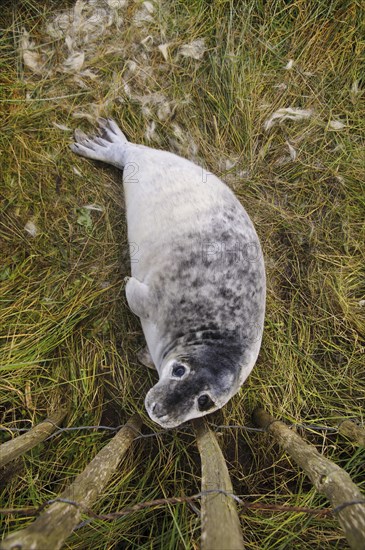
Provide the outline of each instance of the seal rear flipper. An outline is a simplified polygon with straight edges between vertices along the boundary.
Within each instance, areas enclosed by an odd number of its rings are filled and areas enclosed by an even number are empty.
[[[131,278],[127,278],[127,282],[125,290],[128,304],[133,313],[142,319],[147,319],[150,317],[152,310],[154,306],[149,286],[141,282],[133,277],[129,277]]]
[[[75,130],[75,143],[70,145],[71,150],[77,154],[95,160],[99,160],[113,165],[119,168],[123,168],[125,164],[124,158],[126,148],[129,142],[118,126],[112,119],[98,119],[99,129],[99,135],[92,136],[88,136],[83,132],[79,130]]]

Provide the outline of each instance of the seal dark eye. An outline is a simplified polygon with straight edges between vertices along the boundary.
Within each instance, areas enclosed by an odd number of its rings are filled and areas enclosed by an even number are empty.
[[[206,411],[215,406],[214,403],[209,396],[210,395],[204,394],[198,398],[198,406],[200,411]]]
[[[172,371],[172,375],[178,378],[180,378],[185,374],[186,370],[186,368],[182,365],[177,365],[173,367]]]

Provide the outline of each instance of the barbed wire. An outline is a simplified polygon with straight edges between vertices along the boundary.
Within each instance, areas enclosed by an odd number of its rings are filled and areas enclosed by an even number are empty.
[[[236,495],[220,489],[203,491],[191,496],[165,498],[142,502],[128,507],[123,508],[117,512],[105,514],[98,514],[91,509],[70,499],[60,498],[51,499],[36,507],[18,508],[0,509],[0,514],[7,515],[15,514],[18,515],[28,515],[33,516],[38,515],[48,506],[54,503],[59,502],[74,506],[80,509],[92,518],[107,521],[114,520],[129,514],[138,512],[144,509],[157,507],[167,505],[173,505],[193,502],[205,496],[213,494],[223,494],[233,499],[239,504],[247,509],[270,510],[277,511],[300,512],[312,514],[326,515],[332,513],[332,509],[328,508],[324,509],[315,509],[306,507],[279,505],[268,503],[261,503],[244,501]]]
[[[233,499],[240,506],[246,510],[251,509],[259,511],[285,512],[292,513],[302,513],[324,517],[323,516],[338,514],[346,507],[357,505],[365,505],[365,500],[355,500],[346,502],[334,508],[314,508],[298,506],[292,506],[261,502],[256,502],[246,501],[233,493],[220,489],[212,489],[199,492],[191,496],[174,497],[157,499],[143,502],[123,508],[119,511],[106,514],[98,514],[88,507],[75,501],[65,498],[60,497],[48,500],[37,507],[17,508],[4,508],[0,509],[0,514],[5,515],[35,516],[40,514],[46,507],[58,502],[74,506],[79,509],[91,519],[80,524],[80,527],[91,521],[96,519],[104,521],[112,521],[127,515],[141,511],[141,510],[169,505],[175,505],[185,503],[191,503],[202,498],[213,494],[226,496]]]
[[[45,440],[46,441],[55,437],[61,433],[81,430],[108,431],[115,432],[120,430],[124,425],[113,426],[97,425],[85,425],[66,427],[61,427],[57,425],[51,420],[47,418],[41,422],[50,422],[57,428],[55,432],[48,436]],[[338,427],[304,423],[293,423],[286,425],[291,428],[299,428],[310,431],[337,434],[340,432]],[[267,431],[263,428],[258,428],[245,425],[222,425],[210,424],[208,425],[216,431],[226,429],[241,430],[256,433],[264,433]],[[0,432],[25,433],[34,428],[34,426],[27,428],[5,427],[0,425]],[[136,438],[149,438],[173,432],[176,429],[165,429],[160,431],[149,434],[139,434]],[[180,431],[191,433],[191,428],[186,427],[184,428],[180,428]],[[24,420],[27,422],[30,420]]]
[[[189,496],[164,498],[139,503],[108,514],[98,514],[91,509],[78,502],[60,497],[48,500],[37,507],[17,508],[0,508],[0,515],[38,516],[47,506],[57,502],[68,504],[79,508],[88,518],[77,525],[74,529],[78,529],[95,520],[111,521],[136,512],[146,509],[159,507],[167,505],[175,505],[183,503],[188,503],[195,513],[200,514],[199,510],[193,505],[194,501],[211,494],[223,494],[231,498],[244,510],[252,510],[272,512],[303,513],[321,517],[338,514],[344,509],[350,506],[359,505],[365,506],[365,500],[356,500],[345,502],[334,508],[314,508],[299,506],[292,506],[245,500],[234,494],[221,489],[211,489]],[[101,425],[86,425],[61,428],[50,419],[46,419],[42,422],[51,422],[58,430],[52,434],[46,440],[61,433],[79,430],[93,430],[98,431],[102,430],[115,432],[121,429],[123,425],[113,427]],[[315,424],[293,423],[288,427],[299,428],[322,432],[339,433],[339,428]],[[250,432],[265,432],[265,429],[242,425],[224,425],[210,424],[211,428],[217,431],[224,429],[239,429]],[[147,434],[136,433],[136,439],[154,437],[175,431],[171,429]],[[0,431],[27,432],[33,428],[10,428],[1,426]],[[181,431],[186,431],[191,427],[187,427]]]

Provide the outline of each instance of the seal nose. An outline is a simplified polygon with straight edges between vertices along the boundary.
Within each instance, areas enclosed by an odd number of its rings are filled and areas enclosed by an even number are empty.
[[[154,402],[151,407],[151,412],[158,417],[164,416],[165,413],[162,406],[157,402]]]
[[[148,412],[152,419],[159,423],[160,423],[160,419],[164,418],[168,413],[163,397],[160,391],[156,390],[155,385],[147,394],[145,400],[145,405]]]

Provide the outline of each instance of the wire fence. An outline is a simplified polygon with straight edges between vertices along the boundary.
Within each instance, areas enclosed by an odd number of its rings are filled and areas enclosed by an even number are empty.
[[[242,511],[249,510],[254,510],[263,512],[294,513],[301,513],[323,517],[337,514],[345,508],[356,505],[361,505],[365,506],[365,499],[348,501],[334,508],[314,508],[299,506],[292,506],[269,503],[255,501],[255,502],[244,500],[239,496],[221,489],[213,489],[200,492],[191,496],[174,497],[152,500],[139,503],[121,509],[116,512],[105,514],[98,514],[90,508],[72,500],[59,497],[54,499],[47,500],[38,507],[12,508],[4,508],[0,509],[0,515],[35,516],[39,515],[46,507],[54,503],[58,502],[74,506],[82,511],[89,519],[80,523],[76,528],[80,528],[94,520],[111,521],[116,520],[124,516],[147,509],[153,509],[161,507],[186,503],[190,504],[206,496],[213,494],[222,494],[231,498],[241,507]],[[199,510],[194,507],[194,511],[200,514]]]
[[[159,508],[165,506],[176,505],[185,503],[189,505],[196,514],[200,515],[200,511],[193,503],[205,496],[211,494],[223,494],[233,499],[238,505],[242,512],[249,510],[254,510],[265,513],[300,513],[324,517],[332,515],[336,515],[346,507],[357,505],[365,506],[365,499],[348,501],[334,508],[315,508],[300,506],[293,506],[264,502],[265,496],[257,498],[253,501],[247,500],[241,496],[219,489],[212,489],[189,496],[183,496],[157,499],[138,503],[107,514],[98,514],[91,509],[75,501],[60,497],[48,500],[36,507],[0,508],[0,515],[11,516],[37,516],[48,506],[56,502],[60,502],[79,508],[88,518],[77,525],[76,530],[96,520],[107,521],[112,521],[122,517],[142,510]],[[50,422],[57,430],[44,441],[46,441],[62,433],[87,430],[115,432],[120,430],[123,426],[86,425],[66,427],[62,428],[55,423],[49,417],[42,422]],[[302,423],[294,423],[287,426],[294,428],[299,428],[317,433],[340,434],[339,427]],[[266,429],[243,425],[224,425],[210,424],[210,428],[216,431],[227,429],[241,430],[249,432],[266,432]],[[135,440],[165,435],[177,431],[176,430],[163,430],[148,434],[142,434],[137,430]],[[21,433],[30,431],[33,427],[23,428],[0,426],[0,431],[14,433]],[[186,433],[192,433],[188,426],[180,430]]]
[[[51,422],[57,430],[47,437],[46,441],[55,437],[61,433],[68,432],[88,430],[118,432],[124,425],[113,426],[95,425],[86,425],[66,427],[57,426],[53,421],[47,418],[42,421],[45,422]],[[305,423],[293,423],[287,425],[291,428],[298,429],[298,428],[319,433],[324,433],[339,434],[339,428],[329,426]],[[209,424],[210,428],[216,431],[226,429],[247,431],[248,432],[258,432],[265,433],[266,429],[243,425],[223,425]],[[175,432],[177,429],[166,429],[148,434],[138,434],[137,438],[148,438],[160,436],[169,433]],[[8,427],[0,426],[0,432],[17,433],[24,433],[30,431],[34,426],[27,428]],[[190,433],[192,429],[186,428],[180,428],[180,431]],[[357,422],[356,419],[345,419]]]

